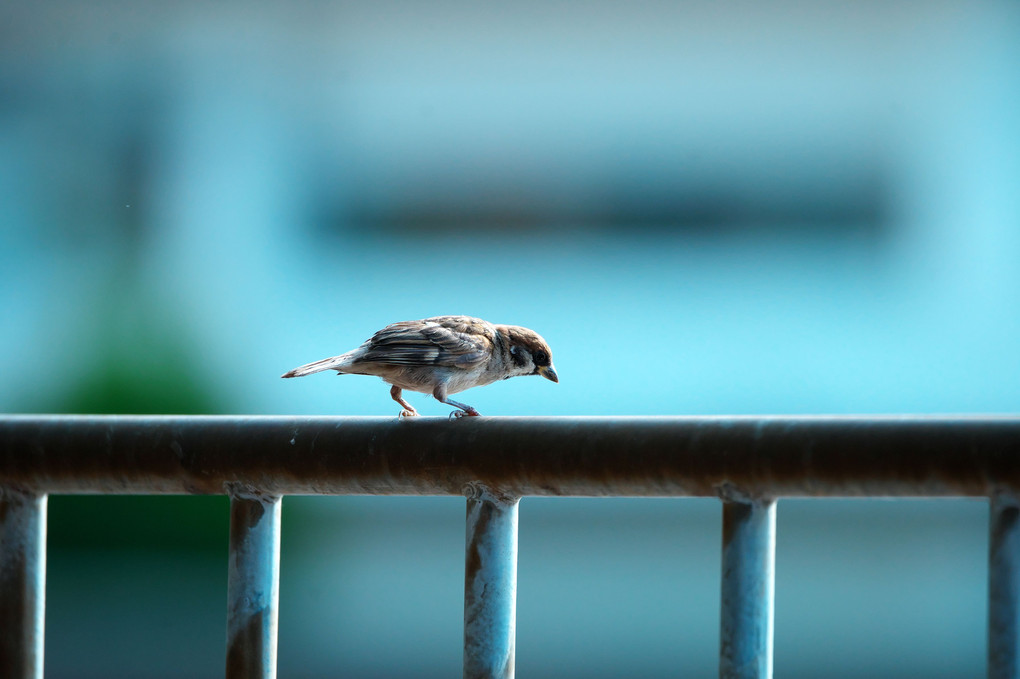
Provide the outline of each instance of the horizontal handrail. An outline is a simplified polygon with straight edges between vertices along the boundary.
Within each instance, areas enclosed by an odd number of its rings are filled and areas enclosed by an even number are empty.
[[[161,494],[166,493],[229,494],[238,486],[272,494],[457,495],[480,483],[514,496],[714,496],[735,499],[837,496],[843,497],[988,496],[1020,489],[1020,416],[916,416],[558,417],[464,418],[460,420],[278,416],[52,416],[16,415],[0,417],[0,485],[47,493]]]

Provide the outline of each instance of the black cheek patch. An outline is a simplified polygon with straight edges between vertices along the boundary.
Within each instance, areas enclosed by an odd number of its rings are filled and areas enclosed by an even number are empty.
[[[527,362],[523,352],[520,348],[516,347],[512,347],[510,353],[511,358],[513,362],[516,367],[523,367]]]

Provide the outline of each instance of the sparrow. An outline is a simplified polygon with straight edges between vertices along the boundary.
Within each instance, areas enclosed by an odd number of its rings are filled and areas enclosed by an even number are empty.
[[[417,416],[417,411],[401,397],[404,389],[433,395],[439,402],[459,408],[450,417],[479,416],[479,412],[471,406],[452,400],[449,396],[473,387],[482,386],[515,376],[539,375],[558,383],[549,346],[541,336],[527,328],[508,325],[495,325],[481,319],[467,316],[440,316],[419,320],[399,322],[386,326],[357,348],[346,353],[307,364],[283,374],[282,378],[298,377],[333,369],[339,374],[375,375],[391,385],[390,396],[403,407],[400,417]]]

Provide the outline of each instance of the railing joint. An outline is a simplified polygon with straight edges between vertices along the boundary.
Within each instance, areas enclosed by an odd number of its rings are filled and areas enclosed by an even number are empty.
[[[717,496],[724,502],[732,502],[742,504],[761,506],[766,506],[776,501],[771,495],[758,491],[751,490],[728,481],[725,481],[714,486]]]

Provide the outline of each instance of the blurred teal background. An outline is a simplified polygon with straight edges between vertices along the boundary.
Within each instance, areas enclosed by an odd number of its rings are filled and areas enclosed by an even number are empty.
[[[296,365],[351,349],[388,322],[453,312],[533,327],[552,345],[561,384],[519,378],[463,396],[486,415],[1016,412],[1020,397],[1020,8],[1014,2],[543,3],[237,3],[5,0],[0,11],[0,409],[7,412],[275,413],[396,416],[397,408],[378,379],[321,375],[284,382],[278,376]],[[978,502],[786,501],[779,506],[775,671],[785,677],[978,677],[984,674],[986,507]],[[518,661],[519,677],[715,676],[718,641],[719,505],[711,500],[531,500],[521,508]],[[280,676],[439,677],[460,674],[464,502],[456,498],[286,498],[284,508],[280,633]],[[51,504],[46,663],[49,677],[213,677],[223,674],[227,507],[225,498],[53,498]],[[414,393],[409,400],[426,416],[445,416],[449,409]]]

